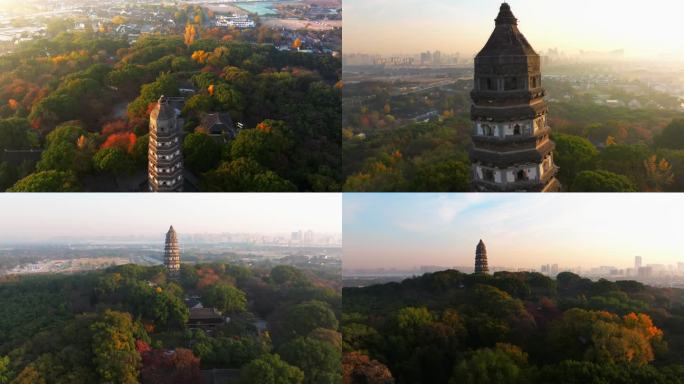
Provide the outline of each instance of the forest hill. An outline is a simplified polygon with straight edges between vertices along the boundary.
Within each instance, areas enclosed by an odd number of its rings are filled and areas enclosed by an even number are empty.
[[[343,312],[344,364],[345,376],[391,375],[399,383],[423,382],[438,383],[599,383],[679,383],[684,372],[684,328],[684,290],[649,287],[634,281],[592,281],[569,272],[560,273],[555,280],[538,273],[465,274],[450,270],[425,275],[396,283],[343,289]]]
[[[182,263],[177,280],[168,279],[164,266],[146,267],[130,264],[82,274],[8,277],[0,281],[3,314],[0,318],[0,377],[14,383],[52,382],[56,383],[93,382],[163,383],[172,382],[201,383],[201,370],[219,369],[230,373],[242,383],[262,383],[265,377],[276,374],[292,383],[335,383],[341,380],[339,370],[341,354],[337,320],[340,308],[339,282],[314,271],[304,271],[288,266],[253,269],[230,264],[212,263],[190,265]],[[204,306],[230,320],[208,326],[188,326],[192,310],[188,307],[198,297]]]

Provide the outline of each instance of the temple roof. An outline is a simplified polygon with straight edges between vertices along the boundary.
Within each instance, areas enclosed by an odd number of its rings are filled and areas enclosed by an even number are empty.
[[[523,56],[538,55],[517,27],[517,21],[507,3],[503,3],[500,8],[500,12],[495,20],[495,28],[483,49],[478,53],[477,57],[492,56]]]
[[[189,308],[189,321],[206,320],[214,320],[218,322],[223,322],[223,317],[215,308],[211,307],[206,308]]]
[[[231,134],[231,136],[234,136],[234,129],[233,122],[229,113],[227,112],[217,112],[213,113],[208,113],[204,115],[201,121],[200,128],[204,128],[209,134],[221,134],[225,132]]]

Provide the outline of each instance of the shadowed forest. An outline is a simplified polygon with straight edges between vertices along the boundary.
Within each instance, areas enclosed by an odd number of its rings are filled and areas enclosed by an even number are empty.
[[[634,281],[593,281],[565,271],[552,279],[538,273],[463,274],[452,269],[394,283],[358,288],[344,288],[342,324],[345,381],[371,383],[447,383],[451,384],[528,383],[598,384],[603,383],[681,383],[684,373],[684,290],[648,287]]]

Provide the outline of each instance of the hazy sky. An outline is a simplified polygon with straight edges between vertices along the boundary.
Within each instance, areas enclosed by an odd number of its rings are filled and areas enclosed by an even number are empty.
[[[557,47],[569,53],[577,53],[579,49],[604,51],[625,48],[627,56],[648,56],[666,54],[684,57],[681,27],[684,2],[677,0],[653,0],[648,2],[628,0],[509,0],[512,10],[519,21],[519,28],[537,51]],[[373,53],[392,54],[439,50],[450,53],[474,54],[482,48],[494,27],[494,19],[498,13],[501,0],[343,0],[343,52],[348,53]]]
[[[92,236],[153,235],[165,232],[171,223],[179,233],[211,233],[232,232],[255,233],[288,233],[295,230],[313,230],[320,233],[341,233],[341,196],[337,194],[315,194],[311,193],[275,194],[258,193],[248,194],[235,193],[225,194],[151,194],[147,193],[113,194],[78,193],[74,194],[7,194],[0,194],[0,242],[47,239],[58,236]]]
[[[489,265],[538,269],[541,264],[556,263],[563,267],[614,265],[620,267],[632,266],[635,255],[642,255],[645,264],[652,263],[674,264],[684,261],[684,248],[681,219],[684,215],[684,194],[655,194],[423,194],[345,194],[343,198],[343,265],[345,269],[385,267],[408,268],[424,265],[435,265],[447,267],[473,265],[476,243],[482,238],[487,246]]]

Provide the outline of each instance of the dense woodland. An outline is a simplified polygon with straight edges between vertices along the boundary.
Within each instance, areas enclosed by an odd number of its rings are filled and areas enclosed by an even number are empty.
[[[341,302],[338,280],[328,280],[326,275],[285,266],[268,269],[250,268],[230,264],[213,263],[182,266],[180,279],[169,281],[162,267],[144,267],[131,264],[111,268],[105,271],[70,275],[52,275],[5,277],[0,283],[0,297],[2,312],[0,319],[0,383],[184,383],[201,383],[200,369],[239,369],[240,382],[247,384],[291,383],[296,384],[341,383],[341,336],[337,329]],[[210,333],[185,328],[190,313],[183,299],[197,294],[204,305],[215,307],[231,320]],[[255,324],[258,319],[266,320],[269,330],[259,332]]]
[[[593,281],[565,271],[552,279],[538,273],[520,273],[498,272],[493,275],[467,274],[449,270],[392,283],[359,288],[344,288],[342,326],[344,356],[343,367],[346,381],[364,383],[470,383],[475,384],[500,383],[589,384],[682,383],[684,378],[684,290],[648,287],[634,281]]]
[[[185,133],[183,147],[186,166],[198,179],[197,189],[209,191],[328,191],[340,189],[341,129],[340,60],[331,56],[277,50],[274,45],[245,41],[237,33],[200,30],[189,26],[182,35],[145,35],[132,45],[111,35],[95,31],[77,33],[53,30],[48,38],[23,43],[14,53],[0,57],[0,189],[14,191],[72,191],[129,190],[146,180],[149,111],[160,95],[180,96],[180,88],[195,89],[195,93],[187,96],[182,115]],[[196,129],[204,112],[229,112],[234,122],[242,122],[245,127],[234,140],[218,139]],[[263,29],[256,40],[267,42],[274,39]],[[6,150],[28,150],[35,152],[6,154]]]
[[[471,125],[469,114],[470,102],[468,94],[471,84],[467,81],[459,81],[451,91],[437,90],[428,93],[392,96],[388,92],[388,85],[380,83],[363,83],[348,91],[344,98],[355,96],[365,98],[361,105],[349,104],[345,106],[343,128],[343,172],[346,178],[342,189],[349,191],[469,191],[471,182],[469,156]],[[565,191],[613,192],[630,191],[684,191],[684,114],[672,110],[616,108],[595,104],[591,97],[577,97],[571,101],[550,102],[549,122],[556,142],[555,161],[560,168],[559,177]],[[410,117],[428,110],[436,110],[440,115],[439,120],[423,123],[410,122]],[[557,81],[546,81],[550,94],[563,95],[566,85]],[[665,101],[673,102],[672,97],[658,95]]]

